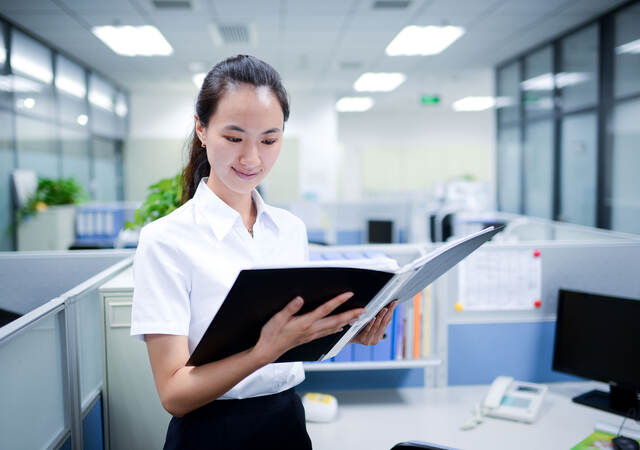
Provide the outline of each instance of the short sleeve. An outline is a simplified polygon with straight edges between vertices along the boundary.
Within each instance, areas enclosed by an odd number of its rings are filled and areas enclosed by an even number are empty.
[[[146,334],[168,334],[188,336],[190,319],[190,307],[189,294],[190,290],[189,263],[186,257],[175,248],[165,239],[158,238],[154,235],[157,230],[144,227],[141,232],[138,246],[134,257],[133,268],[134,284],[133,303],[131,321],[131,336],[142,336]]]

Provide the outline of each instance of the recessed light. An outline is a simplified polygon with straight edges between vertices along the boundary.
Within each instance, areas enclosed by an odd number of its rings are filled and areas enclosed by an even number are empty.
[[[452,106],[455,111],[481,111],[486,110],[495,106],[496,105],[496,101],[494,97],[486,96],[469,96],[460,99],[454,102]]]
[[[82,126],[85,126],[88,122],[88,116],[84,114],[82,114],[77,117],[77,123]]]
[[[342,112],[363,112],[371,109],[374,103],[373,99],[370,97],[344,97],[337,100],[336,107],[337,111]]]
[[[125,56],[167,56],[173,53],[173,49],[164,37],[156,27],[148,25],[135,27],[126,25],[128,26],[101,26],[92,28],[92,32],[104,43],[117,54]]]
[[[369,72],[362,75],[357,79],[353,86],[356,91],[363,92],[386,92],[394,90],[405,81],[406,77],[403,73],[373,73]]]
[[[404,28],[391,42],[386,48],[387,55],[394,56],[406,55],[410,56],[417,55],[432,55],[440,53],[453,43],[465,33],[464,28],[455,26],[418,26],[412,25]]]

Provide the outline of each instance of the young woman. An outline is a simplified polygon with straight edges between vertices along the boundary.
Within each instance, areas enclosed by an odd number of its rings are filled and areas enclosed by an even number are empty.
[[[255,346],[232,356],[197,367],[184,365],[218,310],[240,270],[259,264],[287,264],[303,262],[308,254],[305,224],[289,212],[265,204],[255,189],[274,165],[280,151],[284,126],[289,114],[288,98],[278,73],[269,65],[251,56],[239,55],[216,64],[206,76],[197,99],[194,131],[188,164],[183,173],[183,205],[170,214],[149,224],[142,229],[134,264],[135,283],[131,335],[144,336],[159,397],[165,409],[173,416],[166,436],[165,449],[264,448],[311,448],[301,401],[292,388],[305,379],[301,363],[272,363],[286,351],[305,342],[334,333],[357,319],[364,309],[354,309],[331,316],[327,315],[351,297],[353,293],[343,293],[305,315],[296,315],[305,300],[297,297],[266,323]],[[394,305],[379,314],[353,341],[364,344],[375,344],[381,337],[392,315]],[[248,306],[261,298],[246,299]]]

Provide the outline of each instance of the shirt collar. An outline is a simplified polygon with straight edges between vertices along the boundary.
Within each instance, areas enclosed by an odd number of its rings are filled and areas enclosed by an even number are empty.
[[[201,179],[194,195],[194,200],[198,208],[207,218],[218,240],[223,240],[233,227],[237,220],[241,220],[239,213],[227,204],[214,193],[206,184],[208,176]],[[277,235],[279,232],[279,226],[276,220],[270,206],[266,204],[255,188],[252,192],[252,198],[256,207],[257,214],[256,219],[256,225],[261,218],[265,219],[264,224],[271,227]]]

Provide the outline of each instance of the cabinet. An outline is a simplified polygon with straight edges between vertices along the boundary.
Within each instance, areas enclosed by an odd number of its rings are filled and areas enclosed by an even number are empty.
[[[105,329],[105,346],[106,368],[105,422],[106,448],[113,450],[136,450],[159,449],[163,446],[169,421],[171,417],[162,406],[156,390],[145,343],[130,336],[130,323],[133,287],[132,269],[130,268],[104,285],[99,290],[104,313]]]

